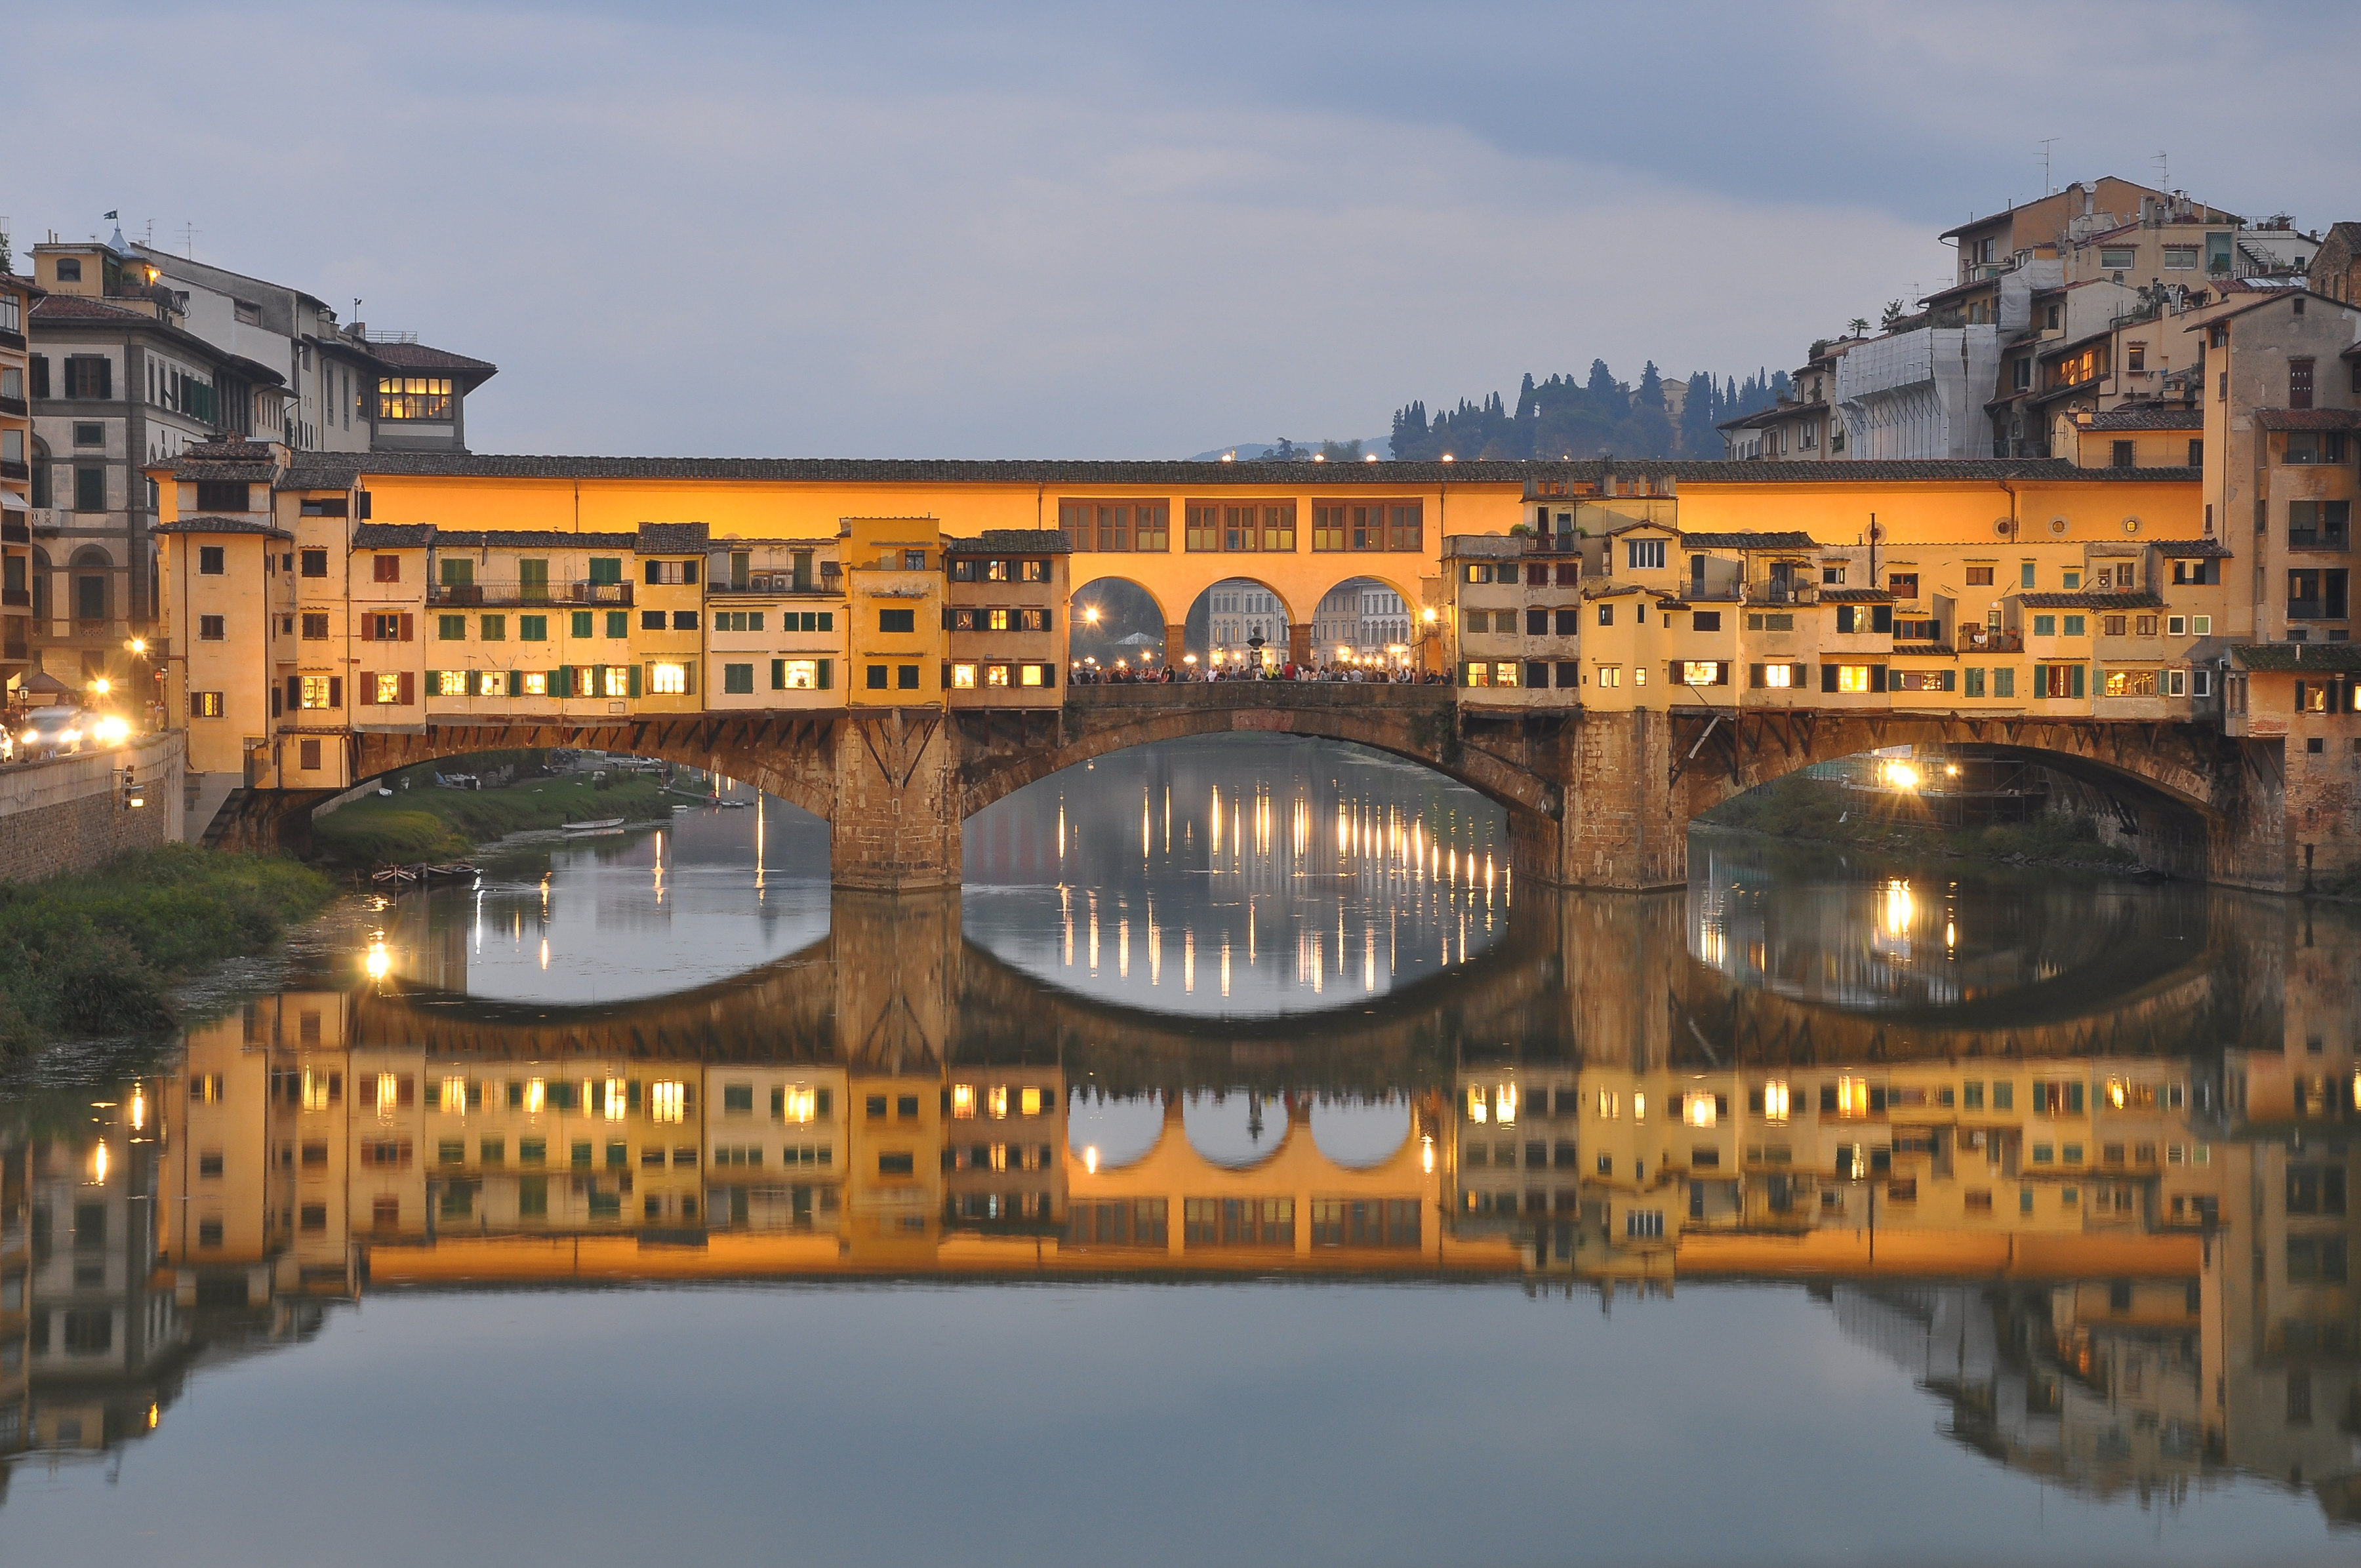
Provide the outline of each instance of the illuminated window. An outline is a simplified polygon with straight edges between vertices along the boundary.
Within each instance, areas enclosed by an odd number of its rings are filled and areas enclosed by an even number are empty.
[[[1521,668],[1518,663],[1510,661],[1499,661],[1493,664],[1493,685],[1504,687],[1514,687],[1521,685]]]
[[[1004,1085],[992,1087],[987,1092],[987,1113],[994,1119],[1005,1118],[1008,1115],[1009,1100],[1007,1088]]]
[[[1763,1114],[1766,1120],[1780,1122],[1787,1121],[1790,1115],[1791,1097],[1790,1085],[1784,1080],[1767,1081],[1763,1090]]]
[[[390,1115],[398,1105],[398,1080],[392,1072],[383,1072],[377,1075],[375,1100],[376,1108],[380,1114]]]
[[[658,663],[650,666],[649,679],[651,691],[659,695],[682,695],[686,693],[687,683],[686,665],[679,663]]]
[[[1476,687],[1489,685],[1490,666],[1487,663],[1471,661],[1465,665],[1464,683],[1466,686]]]
[[[679,1123],[685,1120],[686,1103],[686,1084],[680,1081],[657,1081],[649,1087],[649,1113],[652,1120],[661,1123]]]
[[[545,1080],[537,1078],[527,1080],[523,1088],[522,1106],[525,1113],[530,1115],[542,1113],[545,1108],[547,1101],[547,1087]]]
[[[1042,1113],[1046,1107],[1044,1091],[1039,1087],[1027,1087],[1021,1090],[1019,1101],[1020,1114],[1027,1116],[1035,1116]]]
[[[467,673],[461,671],[444,671],[436,673],[434,679],[435,694],[442,696],[463,696],[467,695]]]
[[[1011,666],[1004,663],[995,663],[984,666],[985,683],[990,687],[1006,688],[1010,684]]]
[[[331,677],[306,675],[300,678],[300,704],[303,709],[324,709],[331,707]]]
[[[1718,1119],[1717,1099],[1712,1093],[1692,1092],[1686,1096],[1683,1105],[1683,1116],[1686,1124],[1695,1127],[1705,1128],[1716,1125]]]
[[[1686,661],[1682,666],[1682,680],[1685,685],[1694,686],[1718,685],[1720,679],[1720,664],[1717,662]]]
[[[1598,1116],[1604,1120],[1619,1119],[1620,1115],[1620,1095],[1615,1091],[1600,1091],[1598,1095],[1597,1108]]]
[[[1512,1124],[1516,1120],[1518,1102],[1518,1090],[1514,1084],[1503,1084],[1499,1087],[1495,1098],[1498,1123],[1502,1125]]]
[[[463,1077],[451,1077],[444,1080],[441,1086],[440,1108],[448,1113],[464,1114],[467,1104],[467,1080]]]
[[[817,1108],[817,1092],[808,1086],[796,1086],[785,1091],[780,1099],[783,1119],[793,1123],[807,1124],[815,1118]]]
[[[305,1069],[302,1074],[301,1084],[301,1102],[302,1110],[314,1112],[327,1109],[330,1102],[328,1075]]]
[[[537,696],[549,696],[549,678],[546,672],[531,671],[521,673],[522,695]]]
[[[1489,1113],[1485,1091],[1481,1087],[1471,1087],[1467,1090],[1466,1102],[1466,1117],[1470,1123],[1481,1124],[1488,1122]]]
[[[382,378],[379,389],[379,417],[390,421],[430,420],[447,421],[453,417],[452,382],[447,378]]]
[[[1631,1098],[1632,1118],[1636,1122],[1644,1120],[1646,1112],[1646,1097],[1644,1092],[1635,1091]]]
[[[976,1113],[976,1092],[973,1085],[961,1084],[951,1087],[951,1115],[958,1120],[972,1119]]]
[[[972,663],[959,663],[952,666],[950,684],[954,689],[972,689],[976,686],[977,666]]]
[[[608,666],[601,669],[602,695],[610,697],[620,697],[629,696],[631,672],[630,666]]]
[[[789,660],[785,662],[785,689],[807,690],[818,689],[820,661],[816,660]]]
[[[994,609],[987,611],[987,630],[1004,631],[1011,629],[1011,612],[1005,609]],[[1002,563],[992,563],[995,566],[1000,566]]]
[[[607,1079],[603,1084],[602,1108],[605,1119],[615,1121],[622,1120],[627,1113],[628,1089],[625,1081],[618,1079]]]
[[[1048,666],[1036,663],[1019,665],[1019,685],[1028,687],[1038,687],[1047,684]]]
[[[1611,688],[1620,687],[1621,681],[1621,671],[1620,666],[1612,665],[1599,665],[1596,671],[1598,685],[1604,688]]]
[[[1854,1118],[1867,1116],[1870,1107],[1870,1091],[1867,1080],[1851,1077],[1839,1077],[1837,1087],[1837,1112],[1839,1116]]]
[[[379,705],[395,704],[401,700],[401,675],[397,673],[377,673],[372,677],[373,699]]]
[[[1839,666],[1837,689],[1842,693],[1857,694],[1869,692],[1870,667],[1859,665]]]

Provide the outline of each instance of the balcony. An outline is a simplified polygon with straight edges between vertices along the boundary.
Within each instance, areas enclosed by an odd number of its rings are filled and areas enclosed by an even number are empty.
[[[752,573],[746,583],[710,582],[708,586],[708,593],[714,596],[743,595],[779,595],[798,594],[842,597],[841,576],[834,573],[824,574],[817,580],[807,576],[799,585],[791,572],[768,573]],[[1035,584],[1030,586],[1038,588],[1048,585]],[[1004,587],[1024,585],[994,585]]]
[[[0,460],[0,477],[20,481],[30,481],[30,467],[26,462]]]
[[[2290,528],[2288,532],[2287,546],[2291,551],[2315,551],[2344,552],[2349,548],[2349,533],[2345,528]]]
[[[29,417],[28,404],[25,399],[0,395],[0,415],[8,415],[19,417]]]
[[[0,513],[0,541],[11,543],[29,543],[30,531],[25,511],[10,510]]]
[[[30,590],[23,588],[0,588],[0,606],[29,609],[31,601]]]
[[[2023,636],[2021,631],[1998,630],[1981,627],[1960,627],[1956,631],[1955,651],[1959,652],[1996,653],[2023,652]]]
[[[426,603],[432,607],[464,608],[521,608],[585,606],[630,607],[633,602],[631,583],[595,583],[577,581],[555,585],[507,582],[428,585]]]
[[[2344,619],[2343,607],[2339,606],[2333,615],[2324,609],[2323,599],[2316,598],[2291,598],[2287,602],[2287,618],[2291,620],[2312,620],[2331,619]]]
[[[1743,585],[1740,602],[1769,606],[1806,606],[1818,604],[1820,586],[1807,582],[1773,580],[1750,581]]]

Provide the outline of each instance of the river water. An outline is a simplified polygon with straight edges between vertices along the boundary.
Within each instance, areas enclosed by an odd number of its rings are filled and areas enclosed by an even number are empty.
[[[1514,885],[1497,809],[1422,771],[1329,743],[1268,740],[1144,748],[1047,780],[972,821],[961,893],[895,900],[829,890],[824,828],[774,801],[486,857],[479,880],[346,910],[298,948],[275,988],[227,1001],[160,1057],[55,1059],[0,1102],[0,1555],[16,1560],[624,1560],[722,1553],[807,1562],[1040,1562],[2352,1561],[2361,1502],[2349,1146],[2361,930],[2346,912],[2192,888],[1948,867],[1907,872],[1699,834],[1685,893],[1587,896]]]

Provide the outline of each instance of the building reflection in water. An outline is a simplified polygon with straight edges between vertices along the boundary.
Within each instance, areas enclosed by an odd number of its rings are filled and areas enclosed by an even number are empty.
[[[835,895],[828,938],[784,962],[680,996],[574,1012],[463,1001],[349,967],[192,1030],[179,1060],[70,1106],[23,1106],[0,1135],[0,1445],[59,1458],[134,1440],[169,1414],[192,1365],[307,1337],[336,1304],[397,1287],[719,1278],[1349,1276],[1507,1281],[1613,1305],[1720,1280],[1795,1279],[1827,1303],[1842,1332],[1909,1371],[1967,1448],[2081,1490],[2175,1498],[2224,1464],[2313,1490],[2331,1518],[2354,1519],[2361,1361],[2354,1293],[2356,925],[2279,903],[2165,891],[2047,928],[1995,938],[1975,901],[1870,883],[1793,894],[1824,927],[1800,939],[1768,891],[1736,871],[1673,897],[1521,896],[1471,962],[1318,1022],[1147,1015],[1043,986],[961,938],[961,899]],[[1817,940],[1825,984],[1773,984]]]

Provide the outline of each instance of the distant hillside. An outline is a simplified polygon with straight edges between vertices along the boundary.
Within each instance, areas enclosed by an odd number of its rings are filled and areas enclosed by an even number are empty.
[[[1228,458],[1241,461],[1260,460],[1309,462],[1316,455],[1329,461],[1362,461],[1373,455],[1382,459],[1391,455],[1388,438],[1356,438],[1345,441],[1325,440],[1300,444],[1283,436],[1273,443],[1241,443],[1192,455],[1187,461],[1217,461]]]

